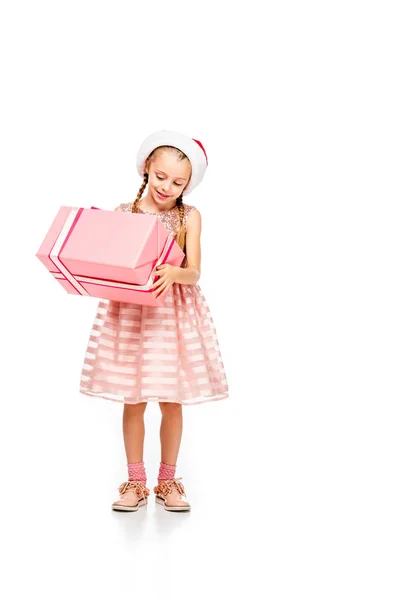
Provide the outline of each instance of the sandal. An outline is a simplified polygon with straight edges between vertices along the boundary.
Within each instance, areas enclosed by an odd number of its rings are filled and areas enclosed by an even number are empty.
[[[139,507],[147,504],[147,497],[150,493],[150,491],[142,481],[126,481],[119,486],[120,499],[116,501],[112,504],[112,509],[122,511],[137,511]]]
[[[162,480],[153,490],[156,495],[155,499],[156,503],[163,505],[165,510],[172,511],[187,511],[191,509],[191,507],[189,503],[182,499],[182,496],[186,496],[183,484],[179,481],[183,478],[177,478],[166,480]]]

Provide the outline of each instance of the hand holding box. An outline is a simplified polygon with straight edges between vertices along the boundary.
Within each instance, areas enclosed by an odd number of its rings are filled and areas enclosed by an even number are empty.
[[[68,293],[153,306],[158,306],[164,304],[165,296],[157,298],[151,288],[156,276],[155,267],[165,263],[177,266],[181,265],[185,255],[171,234],[156,215],[140,213],[132,213],[62,206],[59,210],[41,246],[36,255]]]

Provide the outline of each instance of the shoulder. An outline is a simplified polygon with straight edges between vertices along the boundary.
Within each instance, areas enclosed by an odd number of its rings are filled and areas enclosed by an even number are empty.
[[[199,211],[196,207],[192,205],[184,204],[185,209],[184,214],[184,220],[186,228],[190,227],[191,228],[201,228],[201,215]]]
[[[198,210],[195,206],[183,203],[184,211],[184,216],[186,220],[187,220],[190,215],[197,213],[198,215],[200,214]]]
[[[119,211],[128,212],[131,210],[133,202],[129,202],[127,203],[122,203],[117,206],[114,210],[115,211]]]

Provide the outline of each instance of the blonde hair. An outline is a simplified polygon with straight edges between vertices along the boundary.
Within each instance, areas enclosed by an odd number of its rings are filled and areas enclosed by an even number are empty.
[[[184,208],[182,194],[177,198],[176,203],[179,212],[180,222],[180,227],[177,233],[174,237],[176,242],[185,253],[186,247],[186,234],[184,226]],[[173,146],[164,145],[158,147],[151,152],[147,159],[146,164],[149,164],[156,156],[159,151],[163,150],[174,151],[176,154],[178,160],[190,159],[179,149]],[[137,196],[132,206],[131,212],[135,213],[148,181],[148,173],[145,172],[143,182],[139,189]]]

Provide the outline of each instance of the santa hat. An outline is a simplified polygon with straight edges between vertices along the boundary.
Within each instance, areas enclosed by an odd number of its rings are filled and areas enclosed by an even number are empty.
[[[187,186],[182,195],[184,196],[190,193],[201,181],[205,173],[208,163],[208,159],[204,148],[200,141],[174,131],[162,130],[149,135],[143,142],[137,154],[137,168],[140,176],[144,177],[145,162],[151,152],[158,147],[163,145],[174,146],[183,152],[187,156],[191,163],[192,171],[190,182]]]

